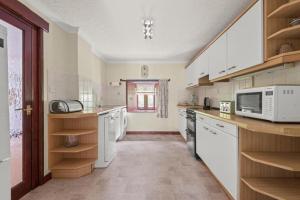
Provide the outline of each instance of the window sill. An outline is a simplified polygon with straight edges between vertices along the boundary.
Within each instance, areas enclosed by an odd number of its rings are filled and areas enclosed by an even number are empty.
[[[128,110],[128,113],[156,113],[156,110]]]

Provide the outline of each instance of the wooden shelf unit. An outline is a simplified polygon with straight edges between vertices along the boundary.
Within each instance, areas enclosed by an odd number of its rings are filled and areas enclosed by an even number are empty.
[[[296,153],[290,152],[287,153],[283,152],[284,153],[278,152],[242,152],[242,155],[251,160],[255,162],[275,167],[291,171],[300,172],[300,153]]]
[[[279,50],[282,44],[292,44],[294,50],[288,53],[293,53],[298,55],[298,60],[300,60],[300,25],[292,26],[289,23],[292,18],[300,17],[300,0],[293,1],[285,0],[264,0],[264,13],[265,43],[265,61],[271,60],[283,54],[279,55]]]
[[[273,34],[268,37],[268,40],[275,39],[299,39],[300,31],[300,25],[296,25],[296,26],[289,27],[282,29],[279,31]]]
[[[98,158],[97,151],[98,153],[98,118],[96,114],[90,113],[73,113],[69,114],[56,115],[50,114],[48,118],[48,130],[49,168],[52,173],[52,177],[57,178],[74,178],[83,176],[91,173],[94,167],[94,163]],[[69,148],[64,146],[64,141],[66,136],[75,136],[79,137],[79,145],[74,147]]]
[[[289,200],[300,199],[300,130],[297,131],[298,135],[296,134],[292,136],[279,135],[270,133],[266,133],[256,132],[240,128],[239,131],[240,177],[240,199],[245,200],[253,200],[262,199],[267,200],[272,199]]]
[[[71,130],[64,130],[50,134],[53,136],[74,136],[87,135],[96,133],[97,130],[96,129],[84,130],[75,130],[69,129]]]
[[[294,0],[296,1],[291,1],[283,4],[276,9],[267,16],[269,18],[288,18],[299,17],[300,4],[300,0]]]
[[[53,153],[78,153],[87,151],[92,149],[96,147],[98,145],[96,144],[79,144],[78,146],[72,147],[67,147],[63,146],[57,147],[51,150],[50,152]]]
[[[284,178],[244,178],[246,179],[242,179],[242,182],[254,191],[261,194],[274,199],[281,200],[299,200],[300,198],[300,179]]]

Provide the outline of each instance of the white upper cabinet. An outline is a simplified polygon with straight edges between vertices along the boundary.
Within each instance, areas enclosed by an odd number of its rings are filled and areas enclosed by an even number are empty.
[[[190,65],[185,69],[186,81],[186,87],[190,87],[193,86],[193,79],[192,68],[192,64]]]
[[[209,58],[209,78],[210,80],[213,79],[226,75],[227,61],[227,34],[225,33],[217,39],[210,47],[208,50]]]
[[[263,5],[263,1],[260,0],[246,13],[227,31],[228,49],[228,62],[227,73],[231,73],[259,64],[263,63]]]
[[[204,52],[196,59],[196,63],[197,73],[196,73],[198,78],[201,78],[207,75],[208,75],[209,61],[208,54],[206,50],[205,52]]]

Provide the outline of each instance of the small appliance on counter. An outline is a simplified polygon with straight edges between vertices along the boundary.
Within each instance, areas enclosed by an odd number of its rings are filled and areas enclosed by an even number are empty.
[[[205,110],[210,110],[211,109],[210,98],[209,97],[205,97],[204,99],[203,108]]]
[[[234,101],[220,101],[220,112],[222,113],[233,114],[235,109],[234,108],[234,103],[235,105]]]
[[[49,108],[50,112],[54,114],[67,113],[80,112],[84,110],[84,106],[83,105],[80,101],[76,100],[54,100],[49,103]]]
[[[236,92],[235,96],[236,100],[235,113],[238,115],[255,118],[272,121],[273,122],[300,122],[300,107],[299,103],[300,97],[300,85],[277,85],[275,86],[264,87],[256,88],[244,89]]]

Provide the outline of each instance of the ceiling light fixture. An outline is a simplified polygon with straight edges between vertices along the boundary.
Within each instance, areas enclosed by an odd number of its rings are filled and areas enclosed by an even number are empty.
[[[143,22],[143,29],[144,37],[145,41],[147,39],[153,39],[153,29],[152,29],[154,21],[150,18],[146,18],[148,19],[144,19]]]

